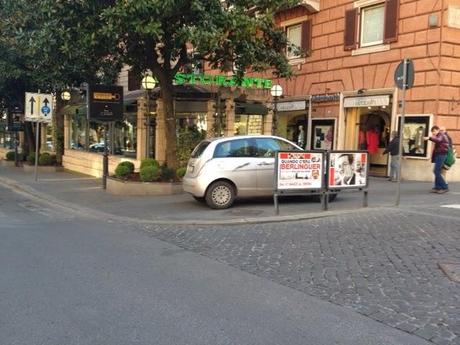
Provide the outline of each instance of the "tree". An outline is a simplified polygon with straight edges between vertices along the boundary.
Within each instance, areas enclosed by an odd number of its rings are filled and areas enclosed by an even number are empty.
[[[240,79],[248,69],[257,72],[273,68],[275,73],[284,76],[290,75],[290,68],[284,53],[286,47],[289,43],[283,31],[275,25],[274,16],[279,10],[296,5],[299,1],[289,0],[160,0],[118,0],[103,12],[102,18],[105,23],[103,30],[109,41],[117,40],[119,59],[139,72],[151,71],[161,85],[161,97],[164,103],[167,147],[166,157],[168,166],[177,169],[176,134],[176,124],[173,103],[173,81],[175,74],[186,66],[202,60],[206,61],[214,68],[225,70],[232,70]]]
[[[16,0],[1,0],[0,5],[1,20],[0,27],[2,34],[0,38],[0,72],[3,77],[0,81],[0,104],[7,108],[19,104],[24,107],[24,95],[26,91],[39,90],[59,94],[64,89],[70,86],[78,86],[83,82],[114,83],[121,68],[121,64],[112,58],[117,50],[116,42],[111,42],[105,37],[100,37],[102,26],[100,15],[105,8],[114,2],[110,1]],[[56,151],[59,163],[63,152],[63,133],[64,127],[63,114],[58,111],[64,105],[58,96],[55,115]],[[30,139],[33,135],[26,135],[29,140],[29,146],[33,149],[34,141]]]

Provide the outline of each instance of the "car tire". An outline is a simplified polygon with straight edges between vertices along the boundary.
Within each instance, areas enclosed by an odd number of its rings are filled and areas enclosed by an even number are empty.
[[[231,207],[235,199],[235,195],[236,195],[234,186],[230,183],[225,181],[216,181],[209,186],[206,192],[205,199],[207,204],[210,208],[217,209],[225,209]]]
[[[197,201],[201,203],[205,203],[206,199],[205,201],[205,197],[203,197],[193,196],[193,198]]]

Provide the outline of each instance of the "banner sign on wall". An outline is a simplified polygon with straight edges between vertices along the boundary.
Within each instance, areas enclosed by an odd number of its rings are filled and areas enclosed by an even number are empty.
[[[278,151],[276,158],[276,184],[275,189],[278,191],[287,191],[318,190],[323,188],[324,158],[324,152],[298,151]]]
[[[368,184],[368,153],[365,151],[335,151],[329,153],[328,174],[328,185],[329,189],[365,188]]]

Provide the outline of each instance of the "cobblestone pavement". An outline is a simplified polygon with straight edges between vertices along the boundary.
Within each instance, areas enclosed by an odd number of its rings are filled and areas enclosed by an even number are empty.
[[[460,262],[460,218],[457,210],[450,212],[442,209],[444,216],[436,216],[437,209],[418,209],[413,211],[389,209],[383,210],[378,214],[364,213],[300,222],[238,226],[188,227],[167,226],[157,227],[144,227],[155,237],[254,274],[342,306],[352,308],[358,312],[388,325],[419,336],[436,344],[460,344],[460,284],[449,280],[438,267],[439,262]]]

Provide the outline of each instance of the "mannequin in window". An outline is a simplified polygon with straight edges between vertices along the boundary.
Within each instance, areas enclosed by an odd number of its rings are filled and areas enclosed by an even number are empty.
[[[297,139],[297,143],[300,147],[304,148],[304,138],[305,136],[303,126],[298,126],[298,130],[299,130]]]

